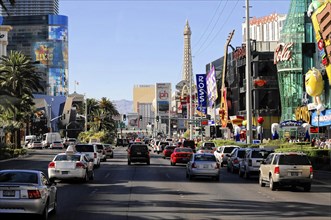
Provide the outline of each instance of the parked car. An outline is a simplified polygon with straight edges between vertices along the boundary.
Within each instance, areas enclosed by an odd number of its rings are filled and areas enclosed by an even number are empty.
[[[179,147],[175,148],[173,153],[171,154],[170,159],[170,164],[174,166],[178,163],[182,163],[186,164],[189,160],[192,154],[193,154],[193,150],[191,148],[187,147],[182,147],[178,148]]]
[[[220,167],[215,157],[212,153],[196,153],[191,155],[190,159],[186,166],[186,177],[190,179],[190,180],[194,178],[195,177],[210,177],[216,180],[219,180],[220,171]]]
[[[259,175],[259,170],[261,163],[264,159],[266,159],[269,154],[274,152],[274,150],[273,149],[253,148],[246,148],[245,154],[243,158],[239,164],[239,172],[238,172],[240,177],[249,178],[251,174],[252,175]]]
[[[94,165],[93,158],[88,158],[85,154],[76,152],[75,151],[72,146],[69,146],[65,153],[57,154],[49,164],[48,167],[48,177],[53,183],[55,179],[63,180],[74,179],[78,179],[84,182],[87,182],[94,179],[94,168],[93,170]]]
[[[0,207],[1,213],[20,214],[35,214],[39,215],[43,219],[48,219],[49,212],[56,212],[57,206],[57,190],[56,183],[52,183],[44,173],[40,171],[34,170],[0,170]],[[31,219],[33,218],[31,215]],[[30,219],[29,217],[26,219]]]
[[[62,141],[55,141],[51,143],[49,148],[52,149],[64,149],[64,145]]]
[[[105,147],[106,154],[106,158],[113,158],[114,157],[114,153],[113,150],[114,149],[111,144],[103,144]]]
[[[98,150],[96,145],[92,144],[79,144],[75,145],[75,150],[78,152],[86,154],[88,158],[93,158],[94,166],[96,168],[100,167],[101,156],[100,158],[98,151]]]
[[[226,154],[227,158],[228,156],[227,163],[227,171],[234,173],[239,171],[239,165],[245,154],[245,148],[234,148],[231,154]]]
[[[173,153],[175,148],[177,147],[173,145],[168,145],[168,147],[167,145],[163,151],[163,157],[164,159],[170,157],[172,153]]]
[[[44,148],[42,142],[40,141],[33,141],[27,144],[27,148],[32,149],[43,149]]]
[[[268,183],[271,190],[274,190],[284,185],[299,186],[303,187],[304,191],[311,191],[311,184],[313,177],[313,168],[310,161],[308,157],[305,153],[293,152],[288,152],[286,153],[271,153],[262,163],[260,167],[259,183],[262,188]]]
[[[132,144],[127,150],[128,165],[131,165],[132,162],[136,162],[147,163],[148,166],[150,163],[150,150],[149,150],[147,145],[145,144]]]
[[[235,148],[239,148],[239,146],[233,145],[225,145],[217,148],[214,152],[214,154],[218,162],[219,162],[222,168],[223,165],[227,165],[227,161],[228,159],[227,154],[230,154]]]

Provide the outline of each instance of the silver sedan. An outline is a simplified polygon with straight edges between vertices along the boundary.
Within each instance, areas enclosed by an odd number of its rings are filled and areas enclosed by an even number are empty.
[[[43,172],[35,170],[0,170],[0,213],[5,213],[10,214],[14,213],[25,214],[38,214],[43,219],[47,219],[50,212],[56,212],[57,204],[57,188],[54,183],[50,182],[46,175]]]
[[[196,154],[192,154],[192,155],[189,162],[187,163],[186,168],[186,177],[190,179],[190,180],[194,177],[211,177],[217,181],[219,178],[220,172],[220,168],[219,163],[217,163],[215,156],[211,153],[194,153]]]

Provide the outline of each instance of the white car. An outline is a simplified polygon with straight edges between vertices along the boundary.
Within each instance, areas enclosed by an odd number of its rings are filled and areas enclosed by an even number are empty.
[[[79,179],[85,182],[89,181],[94,179],[93,158],[89,158],[83,153],[74,152],[72,147],[70,145],[65,153],[57,154],[52,161],[48,164],[48,175],[49,179],[53,182],[57,179],[62,180],[75,179]]]
[[[101,161],[101,157],[99,153],[98,154],[98,149],[96,145],[94,144],[76,144],[75,147],[74,147],[77,152],[84,153],[89,158],[93,158],[94,166],[96,168],[100,167]]]
[[[56,141],[52,142],[49,148],[52,149],[64,149],[64,145],[63,142],[59,141]]]
[[[32,149],[43,149],[44,148],[42,142],[40,141],[34,141],[32,142],[27,144],[27,148]]]
[[[220,164],[222,168],[222,166],[227,164],[227,160],[228,160],[227,154],[230,154],[235,148],[239,148],[239,146],[233,145],[225,145],[223,146],[217,147],[217,148],[214,152],[214,154],[217,160]]]

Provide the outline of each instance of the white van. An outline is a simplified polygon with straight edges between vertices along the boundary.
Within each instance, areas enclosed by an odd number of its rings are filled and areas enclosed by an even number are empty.
[[[34,142],[32,141],[36,141],[37,140],[36,135],[29,135],[25,136],[25,141],[24,144],[26,148],[28,144]]]
[[[43,136],[42,141],[43,147],[47,148],[50,147],[50,143],[51,145],[54,141],[58,141],[63,142],[61,136],[59,132],[48,132],[50,133],[45,133]]]

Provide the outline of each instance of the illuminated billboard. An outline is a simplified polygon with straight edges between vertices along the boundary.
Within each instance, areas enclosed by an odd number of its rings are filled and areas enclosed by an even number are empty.
[[[53,40],[68,41],[68,30],[66,26],[49,26],[49,34],[48,38],[49,40]]]

